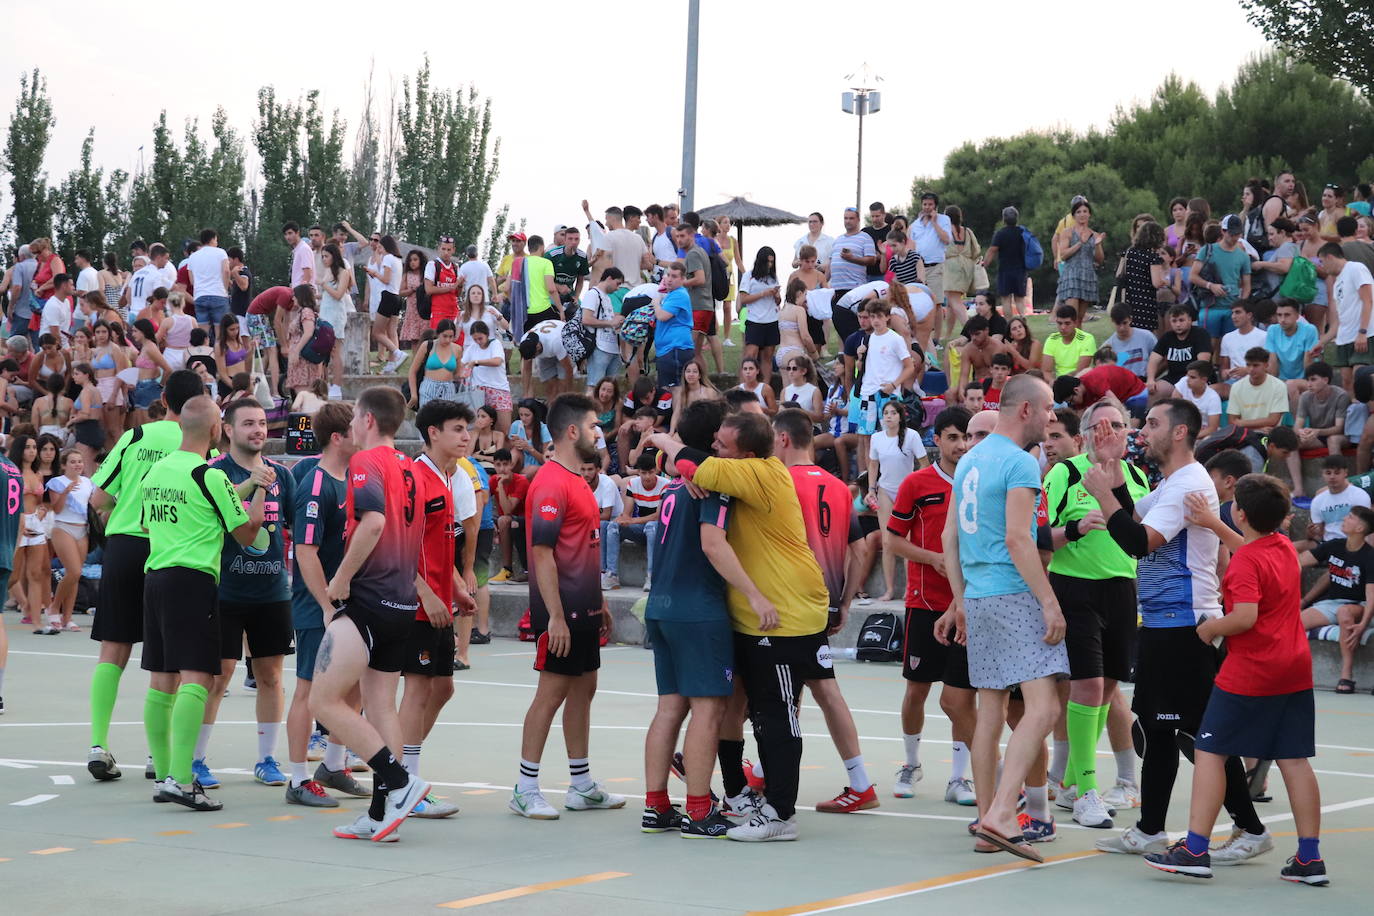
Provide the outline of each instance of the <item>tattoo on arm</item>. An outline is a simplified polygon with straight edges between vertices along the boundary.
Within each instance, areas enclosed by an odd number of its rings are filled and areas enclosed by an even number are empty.
[[[316,663],[314,669],[315,673],[320,674],[326,672],[330,663],[332,651],[332,633],[326,632],[317,651]]]

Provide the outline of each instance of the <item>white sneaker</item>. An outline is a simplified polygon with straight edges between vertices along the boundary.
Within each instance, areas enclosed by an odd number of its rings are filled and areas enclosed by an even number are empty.
[[[1139,807],[1140,803],[1140,788],[1133,783],[1128,783],[1118,779],[1115,784],[1102,793],[1102,801],[1109,808],[1117,811]]]
[[[382,842],[397,829],[417,806],[423,802],[431,788],[429,783],[415,776],[411,776],[404,787],[388,790],[385,805],[385,811],[379,832],[370,838],[374,842]]]
[[[589,789],[581,790],[574,787],[570,787],[565,797],[565,808],[572,810],[617,809],[626,806],[626,797],[607,792],[600,783],[594,782]]]
[[[393,351],[393,361],[395,365],[399,366],[405,359],[407,355],[404,351],[397,349]]]
[[[1073,807],[1073,820],[1082,826],[1099,829],[1111,829],[1113,824],[1107,808],[1096,790],[1091,789],[1075,800]]]
[[[1056,805],[1061,808],[1070,811],[1074,810],[1076,800],[1077,796],[1076,791],[1076,786],[1068,786],[1060,785],[1057,791],[1052,797]]]
[[[618,575],[607,572],[603,572],[601,580],[601,587],[603,591],[619,589],[621,587]]]
[[[728,347],[737,347],[736,343],[730,338],[726,338],[723,342],[723,346]]]
[[[1209,850],[1212,865],[1225,866],[1235,865],[1273,850],[1274,843],[1270,831],[1266,828],[1262,835],[1251,834],[1240,828],[1234,828],[1230,837],[1222,844]]]
[[[509,807],[512,812],[520,816],[532,819],[547,820],[555,820],[560,818],[559,812],[549,804],[537,788],[527,792],[523,792],[517,788],[513,792]]]
[[[793,841],[799,837],[795,816],[783,821],[772,806],[765,802],[755,814],[744,823],[730,829],[725,833],[728,839],[743,842]]]
[[[399,841],[399,835],[394,829],[390,832],[379,837],[383,826],[382,822],[372,820],[365,810],[352,824],[344,825],[334,828],[333,833],[336,838],[382,842],[395,842]]]
[[[1096,841],[1095,848],[1103,852],[1119,854],[1142,855],[1149,853],[1164,853],[1168,851],[1169,843],[1168,834],[1162,831],[1153,835],[1145,834],[1133,825],[1120,835]]]
[[[342,388],[338,385],[331,384],[328,389],[328,399],[341,399],[343,396]]]
[[[765,803],[762,796],[747,786],[739,795],[726,798],[722,812],[726,817],[747,819],[755,815]]]
[[[393,360],[383,364],[378,374],[386,375],[393,374],[397,367],[398,363]]]
[[[893,796],[899,798],[910,798],[914,796],[914,785],[920,782],[923,777],[923,771],[920,763],[913,765],[904,765],[897,771],[893,787]]]
[[[651,576],[646,573],[646,574],[642,588],[643,591],[647,593],[651,591]]]
[[[945,801],[963,806],[971,806],[976,804],[976,797],[972,783],[968,778],[951,779],[948,783],[945,794]]]
[[[441,819],[457,815],[460,810],[457,805],[441,800],[432,795],[427,795],[411,812],[410,817],[429,819]]]

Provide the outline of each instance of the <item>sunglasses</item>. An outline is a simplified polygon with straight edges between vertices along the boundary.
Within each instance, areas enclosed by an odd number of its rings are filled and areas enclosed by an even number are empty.
[[[793,365],[789,365],[785,367],[785,371],[801,371],[800,367]]]

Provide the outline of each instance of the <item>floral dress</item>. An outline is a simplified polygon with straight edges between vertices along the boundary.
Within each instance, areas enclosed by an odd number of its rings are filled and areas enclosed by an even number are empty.
[[[317,380],[324,377],[325,363],[313,363],[299,356],[289,360],[286,381],[287,386],[296,391],[307,389]],[[300,317],[300,310],[294,310],[289,328],[286,347],[288,353],[292,352],[304,336],[304,329]],[[312,335],[314,329],[312,324],[311,331]]]
[[[405,272],[399,293],[406,302],[404,318],[397,338],[402,342],[418,342],[430,323],[419,315],[416,302],[416,290],[423,285],[423,277],[421,273]]]

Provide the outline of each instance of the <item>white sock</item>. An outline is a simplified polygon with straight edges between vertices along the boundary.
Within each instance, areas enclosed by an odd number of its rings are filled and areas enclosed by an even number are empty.
[[[194,759],[199,760],[205,760],[207,753],[208,745],[213,727],[213,724],[202,724],[200,728],[198,738],[194,752]]]
[[[586,791],[593,788],[594,782],[590,774],[589,758],[568,758],[569,768],[572,788],[582,791]]]
[[[1048,789],[1046,785],[1036,787],[1024,786],[1027,802],[1026,811],[1033,818],[1047,823],[1050,819],[1050,814],[1048,806]]]
[[[280,726],[280,722],[259,722],[257,726],[258,748],[258,758],[260,762],[273,755]]]
[[[1067,768],[1070,751],[1070,742],[1066,740],[1062,741],[1055,739],[1053,743],[1052,760],[1048,772],[1049,778],[1056,784],[1061,784]]]
[[[967,776],[971,755],[967,745],[962,742],[954,741],[952,745],[953,756],[952,761],[951,779],[961,779]]]
[[[323,765],[328,770],[336,772],[345,769],[345,746],[330,739],[327,744],[323,758]]]
[[[540,763],[527,761],[522,758],[519,763],[519,773],[516,790],[523,793],[540,790],[538,780],[540,767]]]
[[[413,776],[418,778],[420,776],[419,763],[422,745],[403,745],[403,765],[408,772]]]
[[[307,763],[303,761],[299,762],[290,760],[291,778],[291,787],[298,787],[308,780],[307,769]]]
[[[848,776],[850,788],[857,792],[863,792],[871,787],[872,783],[867,774],[862,755],[843,760]]]
[[[905,749],[907,766],[919,766],[919,749],[922,735],[918,734],[904,734],[903,738]]]
[[[1137,785],[1136,774],[1136,755],[1133,748],[1127,748],[1123,750],[1113,752],[1116,761],[1117,779],[1132,785]]]
[[[764,778],[764,768],[761,760],[752,762],[752,770],[755,777],[760,779]]]

